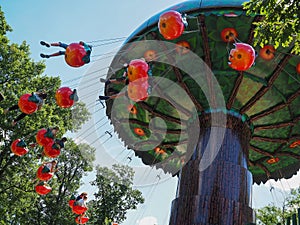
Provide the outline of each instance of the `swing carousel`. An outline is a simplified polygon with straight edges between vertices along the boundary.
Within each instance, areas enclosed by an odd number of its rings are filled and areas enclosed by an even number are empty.
[[[141,158],[144,164],[161,168],[166,172],[178,177],[178,193],[171,206],[170,225],[195,224],[199,225],[218,224],[245,224],[254,222],[254,215],[251,206],[251,192],[253,183],[261,184],[271,179],[291,178],[299,170],[300,126],[300,113],[298,109],[300,102],[299,56],[291,54],[293,48],[274,48],[272,42],[263,47],[253,46],[255,23],[264,19],[259,15],[247,15],[243,8],[241,0],[221,1],[209,1],[189,0],[173,6],[155,15],[141,25],[126,41],[114,58],[110,66],[105,87],[106,105],[106,113],[119,137],[130,150],[134,150],[136,156]],[[148,63],[148,67],[143,67],[132,64],[133,59]],[[146,71],[148,73],[141,78],[137,75]],[[112,82],[112,80],[124,81],[124,76],[129,82]]]

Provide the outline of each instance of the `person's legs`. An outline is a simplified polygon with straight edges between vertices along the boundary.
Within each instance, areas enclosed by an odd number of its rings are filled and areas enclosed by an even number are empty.
[[[121,92],[119,93],[114,95],[108,96],[99,96],[99,100],[105,100],[114,99],[119,97],[126,96],[127,92]]]
[[[111,98],[108,96],[99,96],[99,100],[107,100]]]
[[[19,109],[19,107],[17,103],[16,105],[14,105],[7,109],[10,111]]]
[[[49,44],[52,46],[56,46],[61,47],[65,49],[69,46],[68,45],[64,43],[60,42],[55,42],[57,43],[53,43]]]
[[[46,55],[42,53],[39,55],[43,58],[48,58],[58,56],[66,54],[65,53],[65,51],[61,51],[54,53],[50,55]]]
[[[40,41],[40,44],[49,48],[50,46],[50,44],[44,41]]]
[[[61,47],[65,49],[69,46],[68,45],[64,43],[60,42],[50,43],[50,44],[44,41],[40,41],[40,44],[49,48],[51,46],[56,46]]]
[[[12,121],[12,124],[13,126],[16,125],[17,122],[24,118],[27,114],[23,113],[21,113],[17,118]]]
[[[19,109],[18,105],[16,105],[18,104],[14,105],[4,110],[4,114],[8,113],[10,111]]]
[[[54,53],[48,56],[51,57],[58,56],[66,54],[65,53],[65,51],[61,51]]]
[[[49,58],[49,55],[46,55],[42,53],[39,55],[43,58]]]
[[[50,43],[52,44],[47,43],[43,41],[41,41],[40,44],[46,46],[46,47],[55,46],[61,47],[65,49],[69,46],[68,45],[64,43],[60,42]],[[43,58],[48,58],[57,56],[62,55],[66,54],[65,53],[65,51],[60,51],[55,53],[54,53],[50,55],[47,55],[42,53],[39,55]]]
[[[126,82],[126,77],[120,77],[122,78],[110,79],[107,80],[103,78],[100,78],[100,82],[107,84],[114,83],[114,84],[118,84],[122,83],[125,84]]]

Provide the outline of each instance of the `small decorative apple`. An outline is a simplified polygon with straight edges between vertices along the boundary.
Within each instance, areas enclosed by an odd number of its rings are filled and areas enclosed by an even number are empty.
[[[299,62],[296,67],[296,70],[299,75],[300,73],[300,62]]]
[[[221,32],[221,37],[224,42],[229,43],[227,42],[231,43],[235,41],[238,36],[238,33],[236,29],[231,27],[230,27],[228,28],[224,28]]]
[[[299,146],[300,146],[300,140],[296,140],[298,141],[295,141],[288,146],[291,148],[295,148]]]
[[[156,154],[161,155],[165,155],[166,153],[166,151],[165,150],[160,148],[161,147],[156,147],[154,150]]]
[[[11,150],[15,155],[20,156],[25,155],[28,151],[27,146],[26,148],[26,143],[21,139],[16,139],[16,140],[12,142],[11,146]]]
[[[148,88],[149,86],[148,81],[141,81],[140,79],[133,82],[129,82],[127,89],[127,93],[129,98],[135,102],[142,101],[146,100],[148,96]]]
[[[279,162],[279,158],[278,157],[274,157],[267,160],[268,165],[269,164],[274,164],[278,162]]]
[[[141,59],[133,59],[135,60],[131,60],[127,68],[127,75],[130,83],[138,79],[141,80],[147,80],[148,78],[148,74],[149,66],[146,61],[145,61]]]
[[[157,59],[157,55],[155,50],[148,50],[144,53],[144,57],[147,63],[148,62],[153,61]]]
[[[23,113],[27,114],[31,114],[37,111],[38,110],[38,106],[37,103],[30,101],[29,100],[29,99],[31,95],[32,94],[26,94],[22,95],[19,99],[18,104],[19,108]]]
[[[259,54],[259,56],[265,60],[268,60],[266,61],[272,60],[275,56],[275,49],[273,45],[268,45],[264,46],[264,47],[260,49]]]
[[[62,108],[69,108],[74,105],[74,101],[78,100],[78,95],[77,97],[76,91],[72,91],[69,87],[60,87],[56,92],[55,97],[57,105],[61,107]]]
[[[189,43],[190,42],[184,41],[180,41],[176,43],[176,52],[181,55],[187,54],[190,51],[191,47]]]
[[[136,115],[137,113],[137,109],[135,105],[130,104],[127,106],[127,110],[132,114]]]
[[[134,130],[133,130],[136,135],[141,136],[145,136],[145,131],[141,128],[134,128]]]
[[[176,11],[172,10],[170,10],[160,15],[158,25],[159,31],[164,38],[168,40],[172,40],[177,38],[182,35],[182,34],[184,30],[184,24],[183,19],[180,13]]]
[[[229,60],[230,62],[228,63],[231,68],[240,71],[244,71],[249,69],[253,64],[255,60],[255,51],[251,45],[244,43],[235,43],[235,48],[230,50]]]

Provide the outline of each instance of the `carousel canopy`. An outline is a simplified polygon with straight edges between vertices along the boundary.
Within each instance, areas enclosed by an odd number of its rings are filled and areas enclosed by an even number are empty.
[[[300,76],[297,72],[296,68],[300,61],[299,56],[291,55],[291,48],[272,49],[273,43],[269,43],[270,47],[263,48],[259,46],[254,47],[256,54],[255,63],[248,69],[243,71],[234,69],[228,64],[231,50],[235,48],[237,43],[244,43],[251,45],[254,39],[254,27],[253,22],[263,20],[261,15],[247,15],[242,6],[243,1],[238,0],[198,1],[190,0],[173,6],[152,17],[141,25],[126,41],[112,62],[107,78],[121,78],[126,70],[122,66],[134,59],[146,58],[150,66],[149,75],[149,95],[144,101],[131,101],[126,94],[106,101],[107,107],[107,115],[111,120],[116,132],[129,148],[134,150],[144,163],[162,168],[167,172],[179,171],[186,158],[187,152],[194,147],[191,143],[191,136],[196,135],[189,130],[194,124],[201,120],[206,115],[218,112],[240,119],[251,134],[249,143],[247,143],[248,165],[255,183],[265,182],[269,179],[289,178],[299,170],[300,144]],[[180,12],[186,20],[188,24],[180,37],[172,40],[165,40],[158,30],[158,22],[161,14],[170,10]],[[111,96],[127,91],[127,84],[122,82],[116,83],[111,82],[105,86],[105,95]],[[190,72],[203,74],[204,86],[195,81],[195,77],[190,76]],[[193,56],[199,57],[204,63],[198,72],[199,64]],[[215,80],[219,90],[210,85]]]

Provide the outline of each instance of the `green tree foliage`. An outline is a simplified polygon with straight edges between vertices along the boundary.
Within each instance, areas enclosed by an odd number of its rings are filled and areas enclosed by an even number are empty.
[[[93,167],[92,163],[94,159],[94,153],[95,149],[86,144],[80,144],[78,145],[73,142],[68,141],[68,143],[59,157],[58,170],[51,182],[52,191],[44,197],[38,198],[32,211],[32,220],[34,224],[53,225],[61,224],[63,225],[74,224],[76,215],[72,211],[68,204],[69,201],[72,194],[76,195],[75,191],[80,187],[80,180],[86,172],[91,171]]]
[[[0,30],[1,40],[5,40],[0,42],[2,43],[6,43],[7,41],[7,39],[3,37],[5,36],[8,31],[12,31],[11,27],[8,25],[5,19],[4,13],[1,10],[1,6],[0,9]]]
[[[91,171],[93,167],[92,163],[94,159],[94,153],[95,149],[86,144],[81,144],[77,145],[73,141],[69,140],[65,147],[58,158],[58,170],[53,177],[48,183],[52,188],[52,191],[48,194],[44,196],[40,196],[34,192],[34,186],[37,182],[32,182],[35,177],[35,173],[40,165],[38,162],[29,175],[28,173],[26,178],[20,180],[25,182],[28,181],[27,191],[23,189],[24,187],[10,189],[5,191],[5,195],[9,193],[13,196],[18,195],[16,203],[8,212],[8,219],[5,224],[28,224],[51,225],[63,224],[64,225],[73,225],[75,220],[76,215],[72,211],[68,204],[70,198],[72,194],[76,195],[76,191],[80,186],[80,180],[86,172]]]
[[[99,189],[94,195],[95,199],[88,202],[89,213],[90,217],[90,224],[105,225],[107,221],[115,221],[120,223],[126,219],[126,214],[128,210],[132,209],[136,209],[137,205],[144,202],[144,198],[139,190],[136,190],[132,188],[134,172],[133,169],[127,166],[119,165],[113,165],[111,169],[104,167],[98,167],[97,170],[96,179],[90,183]]]
[[[271,204],[257,210],[256,215],[257,219],[259,220],[257,224],[262,225],[275,225],[281,222],[282,222],[282,210],[278,207],[272,204]]]
[[[61,85],[61,81],[59,77],[42,75],[45,68],[44,62],[34,62],[30,57],[30,49],[26,42],[19,44],[11,43],[6,35],[11,29],[5,20],[4,14],[0,9],[0,91],[6,98],[0,102],[0,194],[1,201],[0,208],[0,224],[10,225],[15,224],[66,224],[71,219],[69,224],[74,224],[74,219],[67,204],[70,193],[74,193],[79,188],[80,180],[86,171],[92,171],[91,162],[93,159],[93,149],[86,145],[77,145],[70,140],[58,158],[59,164],[59,170],[50,182],[50,184],[53,189],[50,195],[44,196],[40,196],[35,192],[33,180],[35,179],[37,169],[41,162],[36,156],[43,150],[40,146],[30,147],[29,143],[35,143],[35,137],[36,133],[39,129],[53,126],[60,126],[60,131],[56,138],[62,137],[68,131],[75,131],[79,129],[84,122],[86,122],[90,115],[82,102],[78,102],[71,108],[64,109],[57,106],[55,99],[55,92]],[[40,90],[45,90],[48,96],[42,109],[26,117],[13,126],[11,122],[16,116],[20,114],[19,110],[11,111],[4,115],[4,109],[18,103],[18,100],[21,95],[34,92]],[[12,142],[16,139],[24,139],[28,146],[29,152],[25,155],[20,157],[12,154],[10,147]],[[83,148],[87,154],[81,155]]]
[[[271,225],[279,223],[284,224],[285,224],[284,221],[286,221],[288,217],[292,218],[292,214],[298,214],[297,209],[300,208],[300,187],[299,187],[295,189],[291,189],[290,193],[284,200],[282,207],[275,206],[274,204],[271,204],[262,208],[261,208],[256,211],[256,215],[258,220],[258,224],[267,225]]]
[[[257,45],[258,44],[262,46],[268,44],[273,44],[276,48],[280,46],[285,47],[294,46],[293,52],[299,55],[300,51],[300,32],[299,34],[300,26],[300,4],[299,0],[251,0],[244,4],[244,8],[248,11],[249,14],[257,14],[265,16],[262,21],[255,23],[257,26],[255,32],[256,39],[254,44]]]

